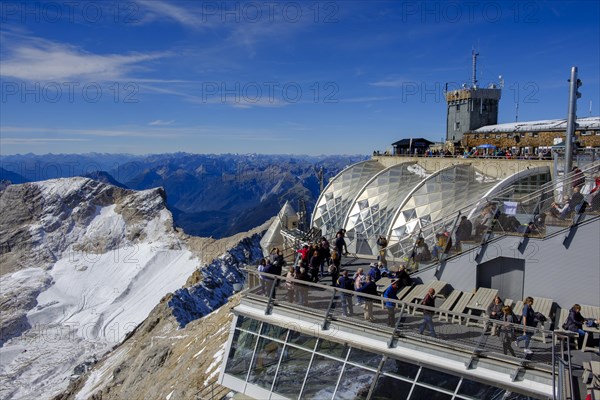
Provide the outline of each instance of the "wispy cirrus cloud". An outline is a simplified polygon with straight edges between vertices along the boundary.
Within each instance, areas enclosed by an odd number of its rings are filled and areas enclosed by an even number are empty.
[[[0,76],[28,81],[67,81],[81,79],[90,79],[97,81],[122,79],[131,72],[142,68],[142,63],[166,56],[166,53],[97,54],[88,52],[76,46],[64,43],[60,43],[40,38],[30,38],[16,37],[3,31],[1,35],[4,43],[10,43],[5,46],[2,55],[3,60],[0,66]]]
[[[188,137],[221,138],[240,140],[283,141],[292,140],[291,138],[281,137],[281,132],[262,128],[231,128],[219,126],[206,126],[198,125],[182,127],[160,126],[149,128],[145,126],[134,125],[136,126],[121,126],[92,129],[56,128],[45,128],[26,126],[0,126],[0,130],[5,134],[19,135],[26,136],[19,138],[12,137],[12,144],[18,144],[33,143],[37,141],[90,141],[94,139],[110,138],[115,140],[121,138],[171,139]],[[2,137],[2,144],[5,144],[5,137]],[[54,138],[46,138],[51,135]]]
[[[149,126],[167,126],[171,125],[175,123],[175,120],[170,120],[166,121],[158,119],[159,120],[155,120],[148,123]]]
[[[22,138],[6,137],[2,137],[2,145],[17,145],[40,144],[47,144],[61,142],[84,142],[89,141],[89,139],[79,138]]]
[[[395,78],[388,78],[373,82],[372,81],[369,85],[377,87],[398,88],[403,86],[407,84],[407,82],[415,82],[408,79],[401,77],[397,77]]]
[[[197,29],[203,26],[205,23],[199,15],[191,9],[180,7],[174,4],[156,0],[138,0],[137,3],[143,7],[142,11],[146,11],[145,19],[146,18],[151,21],[168,19],[189,28]]]

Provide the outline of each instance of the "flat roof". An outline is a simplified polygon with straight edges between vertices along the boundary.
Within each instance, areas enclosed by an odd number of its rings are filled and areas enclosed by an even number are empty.
[[[527,121],[484,126],[468,133],[485,133],[508,132],[552,131],[566,131],[567,119],[556,119],[554,120]],[[600,117],[590,117],[586,118],[580,118],[576,120],[576,129],[580,130],[595,129],[600,129]]]

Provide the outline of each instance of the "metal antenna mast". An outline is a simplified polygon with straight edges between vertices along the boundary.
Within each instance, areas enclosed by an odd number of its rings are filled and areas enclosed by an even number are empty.
[[[479,53],[477,52],[473,49],[472,52],[472,88],[476,88],[477,84],[476,74],[477,60]]]

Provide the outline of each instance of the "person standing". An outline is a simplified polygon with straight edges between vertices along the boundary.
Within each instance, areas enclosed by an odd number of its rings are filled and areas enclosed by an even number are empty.
[[[344,316],[353,316],[353,311],[352,294],[348,293],[343,293],[341,298],[342,306],[342,311]],[[348,272],[346,269],[338,279],[338,287],[350,291],[354,291],[354,280],[348,276]]]
[[[534,320],[534,314],[533,303],[534,301],[532,297],[528,296],[524,302],[524,306],[522,311],[522,315],[523,335],[517,337],[514,343],[517,348],[519,347],[519,342],[524,341],[525,343],[524,353],[529,354],[533,353],[529,347],[531,338],[534,332],[530,329],[528,329],[536,326],[536,322]]]
[[[340,257],[348,252],[347,249],[346,243],[344,237],[344,232],[345,231],[341,230],[337,232],[336,239],[334,243],[336,250],[337,250]]]
[[[423,320],[419,328],[419,334],[423,334],[425,327],[427,326],[432,337],[437,337],[436,333],[434,329],[433,321],[433,317],[434,311],[425,309],[423,311]],[[428,292],[424,299],[422,300],[421,305],[429,307],[435,307],[435,289],[429,288]]]
[[[358,292],[375,296],[378,296],[376,284],[370,275],[366,277],[365,283],[357,290]],[[372,322],[374,321],[373,314],[373,299],[369,298],[364,298],[362,299],[364,306],[364,317],[366,321]]]
[[[321,261],[319,253],[319,251],[315,249],[309,262],[309,270],[311,278],[311,281],[315,283],[319,281],[319,269],[321,265]]]
[[[395,327],[395,313],[396,303],[389,301],[385,301],[385,305],[388,315],[388,326]],[[389,299],[394,300],[398,300],[397,294],[398,290],[398,282],[394,281],[383,293],[383,297]]]
[[[514,337],[514,326],[511,324],[515,323],[515,317],[510,306],[503,306],[502,311],[502,319],[503,323],[500,328],[500,337],[503,347],[503,352],[506,356],[510,352],[513,357],[517,357],[511,345],[511,343]]]
[[[332,282],[332,286],[336,288],[339,275],[340,268],[341,262],[341,256],[337,251],[337,249],[333,249],[331,256],[331,260],[332,262],[328,270],[331,276]]]
[[[287,300],[289,303],[293,303],[296,296],[295,291],[294,283],[291,281],[296,278],[296,274],[294,266],[290,266],[289,269],[288,273],[286,275],[286,280],[285,287],[287,291]]]
[[[491,304],[488,306],[486,314],[490,320],[500,320],[503,316],[503,310],[504,304],[499,296],[495,296],[495,297]],[[491,335],[497,335],[497,324],[493,323],[491,321]]]
[[[383,263],[385,265],[387,265],[386,256],[387,247],[388,243],[387,239],[383,236],[379,236],[378,241],[377,239],[377,244],[379,247],[379,261]]]
[[[266,277],[262,274],[259,274],[260,290],[261,294],[263,295],[267,295],[267,281]],[[257,268],[258,272],[265,273],[267,273],[267,263],[265,258],[261,259]]]
[[[361,288],[366,281],[366,276],[364,272],[363,268],[358,268],[358,269],[353,278],[354,280],[354,290],[356,291]],[[357,296],[357,300],[356,305],[362,305],[364,300],[361,296]]]

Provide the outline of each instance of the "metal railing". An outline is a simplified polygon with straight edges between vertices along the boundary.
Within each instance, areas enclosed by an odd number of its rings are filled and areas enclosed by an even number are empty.
[[[399,340],[409,340],[434,343],[436,345],[462,351],[475,357],[491,357],[518,365],[527,358],[527,368],[540,368],[552,373],[555,333],[542,327],[529,327],[491,319],[484,315],[468,314],[366,294],[325,285],[263,273],[250,269],[245,269],[248,276],[243,296],[264,302],[264,310],[267,315],[280,307],[307,315],[312,315],[315,319],[320,320],[322,329],[327,329],[332,321],[344,322],[353,325],[367,326],[389,335],[389,347]],[[506,347],[499,337],[492,336],[489,331],[494,325],[498,325],[499,331],[510,334],[512,343],[512,332],[530,335],[533,354],[525,354],[522,348],[518,349],[513,346]],[[433,314],[436,337],[424,335],[429,330],[420,331],[425,313]]]

